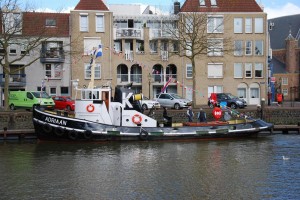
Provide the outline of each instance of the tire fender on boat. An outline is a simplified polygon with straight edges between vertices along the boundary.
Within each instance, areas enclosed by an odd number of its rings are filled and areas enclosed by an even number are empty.
[[[83,135],[85,139],[91,139],[93,136],[93,134],[91,130],[87,130],[83,132]]]
[[[57,126],[59,127],[56,127],[54,131],[56,135],[60,137],[64,135],[65,131],[65,129],[61,127]]]
[[[45,133],[49,133],[52,132],[52,128],[53,129],[51,125],[47,123],[45,123],[42,128]]]
[[[149,135],[147,131],[143,130],[141,130],[139,136],[140,140],[147,140],[148,139],[148,135]]]
[[[76,140],[78,137],[78,132],[74,130],[70,130],[68,133],[68,137],[72,140]]]

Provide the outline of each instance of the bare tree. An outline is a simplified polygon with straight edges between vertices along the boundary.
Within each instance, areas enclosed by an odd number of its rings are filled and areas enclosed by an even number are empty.
[[[179,13],[177,17],[178,17],[176,25],[173,23],[167,24],[163,29],[170,34],[173,41],[177,41],[181,52],[175,54],[186,58],[191,61],[192,67],[193,91],[195,91],[196,81],[197,83],[196,64],[196,60],[206,57],[215,56],[221,56],[227,53],[232,52],[233,48],[233,44],[230,37],[225,37],[224,22],[227,20],[225,16],[220,17],[216,17],[211,13],[189,12]],[[196,99],[196,95],[193,95],[193,103],[195,106]],[[168,56],[173,56],[175,53],[170,52]]]
[[[9,88],[9,76],[31,65],[38,60],[43,56],[43,52],[41,51],[42,43],[54,37],[59,37],[62,33],[60,28],[47,27],[45,23],[45,17],[38,17],[37,13],[33,12],[26,12],[30,9],[23,9],[22,12],[19,8],[20,4],[19,0],[1,0],[1,20],[0,45],[0,65],[3,69],[3,78],[5,76],[4,90],[5,110],[8,110]],[[53,20],[52,22],[55,23],[59,21],[59,17],[58,13],[46,13],[49,18]],[[10,46],[15,46],[22,51],[14,56],[10,56]],[[19,62],[26,60],[26,64],[13,69],[11,66]],[[66,23],[61,26],[68,26],[68,22],[64,22]],[[51,25],[51,21],[49,21],[50,25]]]

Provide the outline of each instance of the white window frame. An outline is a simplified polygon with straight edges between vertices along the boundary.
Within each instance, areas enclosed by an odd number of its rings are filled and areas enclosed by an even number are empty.
[[[185,20],[185,29],[186,33],[193,33],[194,26],[193,25],[193,18],[191,17],[186,17]]]
[[[255,43],[255,49],[254,47],[255,51],[256,52],[254,52],[256,56],[263,56],[264,55],[263,51],[264,53],[264,49],[263,46],[264,48],[263,41],[264,40],[256,40]]]
[[[90,80],[91,78],[91,64],[87,63],[85,63],[84,66],[84,76],[86,80]],[[101,79],[101,65],[100,63],[96,63],[95,66],[95,75],[94,79]],[[96,75],[99,74],[99,76]]]
[[[252,55],[252,41],[248,40],[246,41],[245,42],[245,55],[248,56]]]
[[[201,6],[205,6],[205,0],[199,0],[199,5]]]
[[[243,56],[243,41],[241,40],[238,40],[234,41],[234,56]]]
[[[255,68],[254,71],[255,69],[254,74],[255,78],[263,78],[263,63],[255,63],[254,68]],[[259,74],[260,74],[260,76],[256,75]]]
[[[288,77],[282,77],[281,80],[281,84],[284,85],[288,85]]]
[[[289,88],[283,88],[282,91],[283,96],[288,96],[288,92],[289,94],[288,89]]]
[[[80,13],[79,18],[80,28],[80,32],[89,32],[89,18],[88,13]]]
[[[207,55],[210,56],[223,56],[223,39],[221,38],[216,38],[212,39],[208,39],[208,44]]]
[[[96,14],[95,18],[95,22],[96,32],[105,32],[105,25],[104,14]]]
[[[216,0],[210,0],[211,4],[211,6],[217,6],[217,4]]]
[[[17,55],[18,45],[16,44],[10,44],[9,47],[9,55]]]
[[[219,85],[214,85],[212,86],[208,86],[208,97],[212,96],[211,95],[211,93],[223,93],[223,86]]]
[[[186,42],[186,54],[187,56],[191,56],[192,54],[192,46],[191,48],[192,43],[190,42]]]
[[[56,96],[57,94],[57,88],[54,86],[50,86],[49,89],[49,95],[52,96]],[[55,93],[51,93],[53,92],[50,90],[54,89],[55,91]]]
[[[234,33],[239,33],[237,34],[242,33],[243,33],[243,18],[234,18]]]
[[[193,69],[192,64],[186,64],[186,78],[189,79],[193,78]]]
[[[224,31],[224,17],[220,15],[216,15],[218,16],[208,16],[207,21],[207,33],[223,33]]]
[[[243,78],[243,63],[234,63],[234,78]]]
[[[245,21],[245,33],[252,33],[252,18],[246,18]]]
[[[252,63],[245,63],[245,69],[244,67],[245,73],[245,78],[252,78]]]
[[[207,66],[207,74],[208,78],[223,78],[223,63],[208,63]]]
[[[55,64],[53,63],[46,63],[45,66],[45,76],[49,78],[50,79],[62,79],[63,67],[60,63]],[[50,69],[47,69],[48,66],[50,66]]]
[[[263,27],[264,24],[264,20],[263,19],[265,18],[255,18],[255,33],[264,33],[264,25]]]
[[[89,55],[93,54],[96,49],[98,48],[101,43],[101,38],[99,37],[84,37],[84,50],[83,54],[85,55]]]

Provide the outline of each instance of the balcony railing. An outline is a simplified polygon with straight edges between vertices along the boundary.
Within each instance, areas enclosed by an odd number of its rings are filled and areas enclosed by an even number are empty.
[[[125,50],[125,60],[129,61],[133,61],[134,57],[133,55],[133,51],[127,50]]]
[[[168,51],[161,51],[161,57],[162,61],[168,61]]]
[[[118,84],[126,82],[124,83],[128,83],[128,74],[117,74],[117,82]]]
[[[0,74],[0,82],[1,86],[4,86],[6,76],[7,77],[9,78],[9,86],[25,86],[26,84],[26,74],[12,74],[8,76],[4,74]]]
[[[43,63],[48,62],[52,62],[63,63],[65,60],[64,50],[42,50],[41,53],[40,61]]]
[[[135,83],[142,83],[142,74],[131,74],[131,81]]]
[[[178,33],[178,30],[176,29],[171,30],[155,29],[150,29],[149,38],[150,40],[155,39],[166,38],[170,38],[174,37],[174,35]]]
[[[115,39],[132,38],[139,39],[143,40],[143,29],[129,28],[115,28],[114,31],[115,29],[115,34],[116,38]]]

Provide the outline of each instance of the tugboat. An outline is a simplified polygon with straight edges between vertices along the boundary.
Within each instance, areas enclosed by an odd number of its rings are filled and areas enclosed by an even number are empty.
[[[100,141],[129,141],[140,140],[144,141],[163,140],[184,140],[189,139],[193,140],[210,139],[238,138],[255,137],[262,131],[266,131],[271,129],[273,125],[260,119],[255,119],[245,116],[241,119],[237,120],[221,121],[217,120],[209,122],[197,123],[173,123],[171,118],[163,125],[149,114],[145,114],[140,104],[142,98],[142,94],[135,94],[129,84],[128,86],[116,87],[113,102],[112,99],[112,89],[110,85],[95,88],[94,85],[93,73],[92,72],[91,82],[87,88],[76,88],[75,110],[74,115],[66,114],[63,115],[59,112],[48,111],[38,106],[33,107],[33,123],[38,139],[42,140],[91,142]],[[94,68],[94,59],[92,65],[92,71]]]

